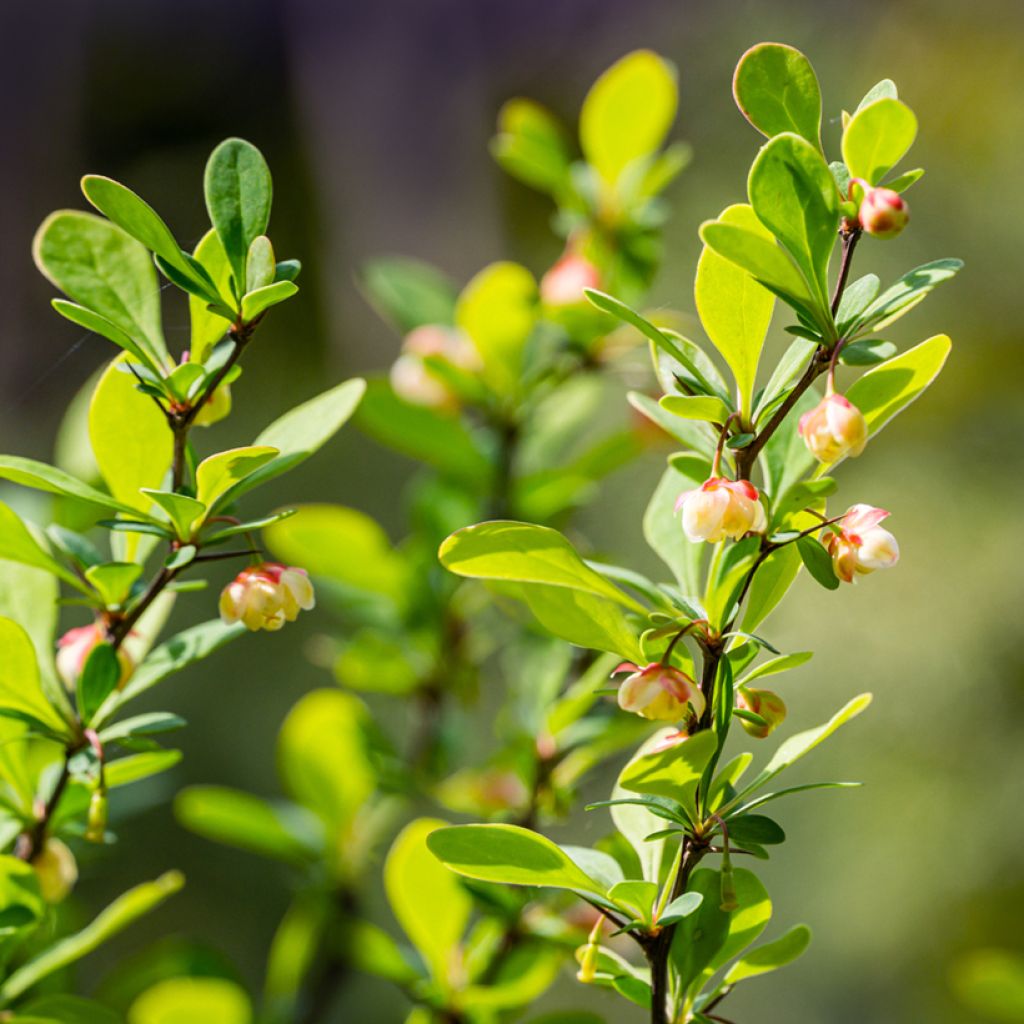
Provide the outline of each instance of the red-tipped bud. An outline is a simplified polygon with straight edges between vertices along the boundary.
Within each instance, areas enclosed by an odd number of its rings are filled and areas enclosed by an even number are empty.
[[[741,687],[736,696],[736,706],[757,715],[765,721],[764,725],[740,718],[741,725],[748,734],[757,738],[765,738],[785,719],[787,712],[786,706],[780,697],[771,690]]]
[[[73,693],[90,654],[97,645],[104,643],[107,639],[105,630],[98,622],[89,625],[70,629],[58,640],[58,651],[56,657],[57,672],[68,691]],[[120,647],[117,652],[117,657],[121,667],[121,675],[118,686],[123,687],[134,670],[134,662],[124,648]]]
[[[893,190],[879,187],[866,189],[858,211],[858,218],[860,225],[865,232],[877,238],[886,239],[896,237],[905,227],[909,220],[909,207],[903,198]]]
[[[315,597],[312,585],[304,569],[284,566],[278,563],[263,563],[242,571],[222,592],[219,607],[222,620],[229,625],[240,621],[251,631],[261,630],[276,631],[286,623],[296,619],[300,610],[308,610],[315,606]]]
[[[894,567],[899,558],[899,547],[895,538],[890,532],[879,525],[890,514],[886,511],[864,504],[858,504],[851,507],[843,517],[834,525],[833,530],[839,532],[828,531],[824,543],[831,556],[836,574],[843,581],[853,583],[856,574],[865,575],[879,569]]]
[[[622,663],[615,672],[629,671],[630,675],[621,683],[618,693],[618,703],[621,708],[652,720],[665,721],[679,721],[701,716],[705,708],[705,701],[699,686],[687,674],[672,666],[656,662],[641,668],[631,663]]]
[[[543,303],[550,307],[562,307],[578,305],[587,302],[584,293],[585,288],[595,289],[600,287],[600,275],[595,265],[583,257],[574,253],[569,253],[558,260],[543,276],[540,283],[540,295]]]
[[[830,393],[812,410],[801,416],[798,429],[810,452],[822,463],[832,463],[841,458],[858,456],[864,449],[868,436],[867,423],[861,411],[841,394]]]
[[[676,502],[676,511],[682,511],[682,525],[687,538],[693,542],[704,541],[716,543],[728,537],[735,540],[750,532],[763,532],[767,526],[766,515],[757,488],[747,480],[731,481],[722,477],[711,477],[698,489],[683,493]]]

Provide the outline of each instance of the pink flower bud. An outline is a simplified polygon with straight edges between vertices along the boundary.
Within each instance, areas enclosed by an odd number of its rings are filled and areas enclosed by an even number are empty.
[[[887,239],[895,237],[904,229],[909,219],[909,208],[904,199],[896,192],[890,189],[878,187],[866,189],[858,214],[859,223],[865,232],[877,238]]]
[[[843,457],[856,457],[863,451],[867,441],[868,431],[866,420],[860,410],[841,394],[829,393],[814,409],[800,417],[798,429],[810,452],[822,463],[832,463]]]
[[[683,493],[676,502],[676,512],[682,510],[682,527],[688,539],[694,542],[705,541],[716,543],[728,537],[735,540],[750,532],[763,532],[767,526],[766,515],[756,487],[746,480],[730,481],[722,477],[711,477],[698,489]]]
[[[78,870],[76,861],[70,849],[59,839],[50,837],[31,863],[36,873],[42,895],[47,903],[54,904],[62,902],[71,891],[78,879]]]
[[[313,588],[305,569],[289,567],[277,563],[263,563],[242,571],[222,592],[219,604],[221,618],[228,625],[240,621],[251,631],[265,630],[276,631],[287,621],[295,621],[300,610],[308,610],[314,607],[315,599]]]
[[[97,622],[89,625],[70,629],[57,641],[56,669],[66,688],[73,693],[90,654],[96,646],[107,641],[106,632],[102,625]],[[131,656],[121,646],[116,653],[122,670],[118,688],[123,687],[134,670],[135,665]]]
[[[831,556],[836,574],[843,581],[853,583],[856,574],[866,575],[878,569],[885,569],[894,566],[899,558],[899,548],[896,539],[890,532],[879,525],[890,514],[886,511],[864,504],[858,504],[851,507],[826,536],[824,543]]]
[[[600,287],[600,275],[593,263],[579,255],[570,252],[558,260],[543,276],[540,283],[540,295],[543,303],[550,307],[561,307],[578,305],[586,301],[584,294],[584,288],[596,289]]]
[[[619,685],[618,702],[621,708],[652,720],[675,721],[701,716],[705,708],[705,701],[699,686],[687,675],[675,667],[656,662],[641,668],[631,662],[620,664],[613,674],[626,671],[632,673]]]
[[[778,695],[771,690],[741,687],[736,694],[736,706],[760,716],[768,724],[762,725],[740,718],[741,725],[748,734],[757,738],[765,738],[785,719],[787,712],[786,705]]]
[[[394,392],[409,403],[433,408],[453,410],[458,407],[458,399],[444,380],[432,371],[424,361],[426,357],[436,357],[444,360],[455,368],[473,374],[480,369],[480,357],[473,343],[462,331],[450,326],[430,324],[415,328],[404,338],[401,355],[391,367],[390,380]]]

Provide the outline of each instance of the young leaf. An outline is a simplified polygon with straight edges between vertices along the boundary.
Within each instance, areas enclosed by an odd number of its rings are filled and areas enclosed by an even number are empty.
[[[820,88],[814,69],[804,54],[792,47],[776,43],[762,43],[754,46],[741,57],[734,75],[733,90],[736,103],[746,119],[759,131],[770,138],[785,132],[797,133],[814,146],[820,146],[819,138],[822,107]]]
[[[263,156],[255,146],[239,138],[229,138],[218,145],[210,156],[205,169],[204,186],[207,210],[231,265],[236,295],[241,296],[246,290],[246,261],[250,246],[257,237],[265,234],[269,222],[272,198],[272,183],[269,169]]]
[[[500,165],[511,175],[533,187],[557,196],[564,190],[569,180],[571,154],[566,134],[562,126],[548,110],[528,99],[516,98],[505,103],[498,114],[498,133],[492,141],[491,152]]]
[[[142,574],[143,566],[132,562],[108,562],[86,567],[84,574],[90,585],[96,590],[104,604],[108,607],[122,605],[126,601],[133,586]]]
[[[152,881],[134,887],[115,900],[81,931],[59,940],[10,974],[0,987],[0,1001],[7,1005],[52,973],[82,958],[181,889],[185,879],[179,872],[171,871]]]
[[[738,407],[745,423],[750,418],[757,367],[774,307],[774,296],[744,269],[706,245],[698,262],[695,287],[696,306],[706,333],[731,369],[736,380]],[[716,223],[736,226],[760,237],[766,244],[774,244],[772,234],[763,226],[751,206],[737,204],[724,209]]]
[[[829,305],[827,275],[830,256],[836,240],[839,223],[839,196],[833,177],[819,150],[811,143],[797,135],[786,133],[775,137],[761,149],[750,171],[748,186],[750,202],[759,219],[779,240],[799,267],[815,299],[818,313],[827,312]]]
[[[55,285],[87,311],[84,319],[65,303],[58,311],[90,330],[111,337],[101,321],[110,322],[119,333],[111,340],[125,348],[124,337],[128,338],[141,361],[158,365],[167,361],[167,352],[161,326],[160,293],[154,268],[146,248],[115,224],[93,214],[67,210],[54,212],[40,226],[33,241],[33,256],[40,271]]]
[[[937,285],[953,277],[963,266],[962,260],[945,258],[922,265],[909,272],[883,293],[868,307],[860,318],[846,327],[846,331],[861,333],[883,329],[918,304]]]
[[[384,866],[384,885],[392,911],[413,944],[423,957],[434,980],[446,991],[453,982],[452,973],[458,961],[454,955],[469,921],[472,908],[472,898],[459,881],[436,857],[435,838],[453,831],[443,821],[418,818],[405,827],[392,846]]]
[[[801,559],[812,577],[822,586],[833,591],[839,587],[840,582],[834,571],[831,557],[821,543],[812,536],[799,537],[796,543]]]
[[[0,617],[0,650],[4,651],[0,662],[0,707],[27,714],[43,722],[46,727],[62,735],[68,735],[67,726],[45,696],[41,687],[37,658],[31,639],[19,624],[8,618]]]
[[[226,450],[204,459],[196,469],[197,500],[210,510],[214,509],[220,498],[236,484],[279,455],[279,449],[265,445],[256,445]]]
[[[622,787],[630,791],[665,797],[674,800],[693,813],[695,792],[701,777],[717,750],[717,738],[711,730],[705,730],[682,741],[637,754],[624,768],[619,780]],[[660,735],[665,740],[669,733]]]
[[[219,1024],[253,1024],[253,1013],[249,997],[239,985],[225,978],[210,976],[184,976],[159,979],[135,999],[129,1010],[129,1018],[133,1024],[170,1024],[187,1021],[215,1021]]]
[[[145,779],[174,767],[181,761],[182,755],[181,750],[155,750],[124,757],[108,763],[105,769],[105,780],[108,788],[113,789]]]
[[[173,526],[176,537],[184,541],[191,539],[193,531],[192,523],[206,515],[207,507],[203,502],[188,496],[169,491],[164,491],[141,487],[140,492],[147,495],[167,513]]]
[[[89,588],[75,575],[54,559],[39,545],[23,522],[9,506],[0,501],[0,560],[8,560],[24,565],[46,570],[87,595],[91,593]]]
[[[811,930],[802,924],[793,928],[780,937],[757,948],[739,960],[730,967],[724,978],[724,984],[731,986],[743,981],[784,967],[798,959],[806,950],[811,940]]]
[[[250,245],[246,263],[246,277],[245,290],[247,294],[274,283],[276,271],[276,261],[273,246],[269,238],[265,235],[260,235],[253,239]]]
[[[663,409],[683,419],[691,419],[720,424],[724,424],[731,412],[728,406],[719,398],[711,396],[699,396],[667,395],[662,398],[659,403]]]
[[[887,172],[903,158],[916,137],[917,121],[912,111],[898,99],[885,97],[878,99],[859,109],[845,128],[842,139],[842,152],[844,161],[852,177],[864,179],[871,185],[879,184]]]
[[[490,825],[466,825],[441,828],[427,837],[427,846],[436,857],[453,871],[477,880],[509,884],[575,890],[605,899],[606,887],[586,874],[562,849],[540,834],[519,826],[494,824]]]
[[[189,360],[195,363],[205,363],[215,347],[224,337],[231,322],[201,297],[189,294],[190,331]],[[231,267],[219,236],[212,227],[198,243],[193,254],[195,260],[203,266],[213,281],[218,291],[226,295],[231,295]]]
[[[292,281],[279,281],[254,290],[245,295],[242,301],[241,311],[242,319],[248,323],[254,321],[270,307],[286,300],[298,292],[298,288]]]
[[[430,324],[453,325],[457,292],[450,279],[432,266],[421,261],[403,258],[382,258],[370,262],[363,269],[359,283],[372,306],[403,335],[418,327]]]
[[[580,114],[580,141],[584,156],[608,186],[614,186],[629,165],[654,153],[662,144],[675,117],[678,99],[675,68],[650,50],[637,50],[623,57],[600,76],[585,98]]]
[[[771,659],[761,664],[741,679],[737,685],[748,685],[756,679],[791,670],[807,663],[813,656],[813,651],[796,652]]]

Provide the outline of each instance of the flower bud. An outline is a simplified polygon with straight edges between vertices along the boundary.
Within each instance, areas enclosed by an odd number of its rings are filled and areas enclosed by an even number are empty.
[[[70,629],[57,641],[56,670],[69,692],[74,692],[79,678],[91,653],[96,646],[107,641],[106,632],[98,622],[89,625]],[[117,649],[117,657],[121,667],[121,675],[117,688],[123,687],[134,670],[134,662],[123,646]]]
[[[300,610],[308,610],[314,607],[315,599],[313,588],[305,570],[276,563],[262,563],[242,571],[222,592],[219,604],[220,616],[225,623],[230,624],[240,621],[251,631],[262,629],[273,631],[280,629],[286,621],[295,621]]]
[[[894,566],[899,558],[899,548],[896,539],[890,532],[879,525],[890,514],[886,511],[864,504],[858,504],[851,507],[826,536],[824,544],[832,558],[834,570],[841,580],[852,583],[856,574],[866,575],[878,569],[885,569]]]
[[[841,394],[830,393],[812,410],[804,414],[799,421],[798,430],[810,452],[822,463],[832,463],[844,457],[856,457],[863,451],[867,441],[868,429],[866,421],[860,410]]]
[[[580,255],[570,252],[559,259],[543,276],[540,283],[540,294],[542,302],[548,307],[563,307],[583,304],[586,300],[584,293],[585,288],[595,289],[600,287],[600,275],[594,264]]]
[[[106,790],[98,788],[92,793],[88,810],[86,828],[84,836],[87,842],[102,843],[104,839],[108,817],[108,802]]]
[[[59,839],[49,837],[42,849],[31,862],[36,874],[44,900],[51,904],[61,903],[71,891],[78,879],[78,871],[75,859],[69,848]]]
[[[424,361],[427,356],[441,358],[457,369],[473,374],[480,369],[480,357],[473,343],[461,330],[445,325],[429,324],[415,328],[404,338],[401,354],[391,368],[390,381],[395,393],[409,403],[433,408],[453,410],[458,407],[458,399],[446,382],[433,372]]]
[[[676,721],[702,715],[705,708],[705,701],[699,686],[687,675],[675,667],[656,662],[641,668],[632,663],[626,662],[617,667],[615,673],[627,671],[631,673],[620,685],[618,693],[618,703],[621,708],[652,720],[665,721]]]
[[[577,980],[582,983],[587,984],[593,983],[597,974],[598,959],[600,951],[599,939],[604,922],[603,914],[597,921],[589,934],[587,943],[576,951],[576,958],[580,966],[577,975]]]
[[[859,208],[858,217],[860,225],[866,233],[878,238],[885,239],[894,238],[904,229],[909,219],[909,207],[903,198],[896,192],[889,188],[867,188]]]
[[[741,687],[736,694],[736,706],[756,714],[765,720],[766,724],[762,725],[740,718],[741,725],[748,734],[757,738],[765,738],[785,719],[787,712],[786,706],[783,701],[777,694],[770,690]]]
[[[682,525],[687,538],[693,542],[704,541],[716,543],[728,537],[736,540],[751,532],[763,532],[767,526],[766,515],[756,487],[746,480],[730,481],[722,477],[711,477],[698,489],[681,494],[676,504],[676,512],[682,510]]]

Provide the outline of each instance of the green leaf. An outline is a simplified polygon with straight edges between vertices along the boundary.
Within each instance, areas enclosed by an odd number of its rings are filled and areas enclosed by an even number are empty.
[[[116,325],[102,316],[83,306],[60,299],[53,299],[51,304],[55,311],[68,320],[87,330],[105,337],[113,342],[130,354],[153,373],[160,373],[160,367],[151,354],[137,343]]]
[[[511,262],[495,262],[486,267],[473,278],[459,296],[455,313],[455,322],[471,339],[483,362],[483,379],[499,394],[512,394],[519,387],[527,342],[537,321],[537,286],[532,274],[526,268]]]
[[[450,279],[431,265],[417,260],[402,258],[382,258],[369,262],[363,269],[359,282],[367,298],[382,318],[392,323],[400,333],[405,334],[420,326],[432,324],[453,325],[457,292]]]
[[[605,899],[606,887],[586,874],[562,849],[545,837],[526,828],[504,824],[485,825],[465,825],[440,828],[428,837],[427,846],[436,857],[455,872],[481,881],[581,891]]]
[[[83,574],[97,592],[105,605],[109,607],[121,605],[126,601],[132,588],[141,575],[143,566],[132,562],[109,562],[88,567]]]
[[[627,911],[631,918],[651,924],[654,906],[659,894],[659,888],[656,882],[650,881],[628,880],[616,884],[608,891],[608,897],[613,903]]]
[[[858,320],[846,327],[846,331],[859,333],[883,329],[917,305],[937,285],[952,278],[963,266],[962,260],[945,258],[922,265],[909,272],[883,293],[869,306]]]
[[[0,661],[0,710],[24,721],[23,715],[42,723],[43,727],[62,737],[71,737],[66,724],[47,698],[42,688],[36,654],[31,639],[19,624],[8,618],[0,617],[0,648],[3,652],[3,657]],[[0,756],[0,766],[4,760]]]
[[[339,831],[348,827],[357,813],[370,799],[376,789],[376,776],[369,758],[368,734],[369,718],[365,705],[356,697],[336,689],[319,689],[306,694],[291,710],[282,725],[278,740],[277,755],[280,774],[289,792],[296,801],[315,812],[329,828]]]
[[[1017,1024],[1024,1019],[1024,960],[1018,955],[998,949],[980,949],[962,956],[954,965],[952,979],[953,987],[961,1002],[972,1011],[992,1020],[1006,1024]]]
[[[694,796],[702,775],[716,752],[718,740],[712,731],[705,730],[681,742],[635,756],[624,769],[620,777],[620,785],[629,791],[670,798],[678,802],[692,815],[695,811]]]
[[[256,445],[232,449],[213,455],[203,460],[196,469],[197,500],[212,511],[217,505],[219,499],[236,484],[279,455],[279,449],[266,445]]]
[[[123,355],[110,364],[99,379],[89,406],[89,437],[98,467],[113,497],[121,504],[146,515],[151,505],[149,497],[139,492],[141,488],[160,489],[171,463],[173,455],[173,438],[164,416],[151,399],[136,390],[133,378],[119,371],[118,366],[124,359]],[[138,538],[130,538],[126,553],[130,561]]]
[[[10,974],[0,988],[0,1001],[7,1004],[27,991],[45,977],[85,956],[139,918],[163,902],[182,887],[184,880],[180,872],[170,871],[151,882],[144,883],[129,890],[112,903],[81,931],[60,940]]]
[[[852,343],[844,346],[840,353],[839,361],[845,366],[868,366],[875,365],[893,357],[897,352],[896,344],[880,339],[870,339]]]
[[[102,730],[99,734],[100,740],[105,743],[113,743],[121,740],[164,733],[184,727],[187,722],[178,716],[167,712],[149,712],[120,721]]]
[[[699,909],[703,902],[703,895],[698,892],[686,892],[669,903],[662,914],[658,918],[657,923],[661,926],[676,923],[693,914]]]
[[[245,295],[242,301],[241,313],[243,321],[250,323],[263,314],[267,309],[288,299],[298,293],[298,288],[292,281],[279,281],[254,290]]]
[[[685,420],[668,412],[651,396],[638,392],[627,392],[627,399],[630,405],[668,435],[704,457],[705,462],[709,467],[716,445],[716,439],[712,430],[699,421]]]
[[[879,184],[887,172],[900,161],[912,145],[917,133],[917,120],[910,108],[896,99],[887,97],[878,99],[859,109],[846,126],[842,138],[842,156],[852,177],[865,179],[871,185]]]
[[[212,309],[210,304],[201,297],[189,294],[190,334],[189,361],[195,363],[205,363],[215,347],[224,337],[231,321]],[[231,295],[231,267],[219,236],[212,227],[198,243],[193,254],[195,260],[203,266],[213,281],[218,291],[225,295]]]
[[[847,337],[852,333],[851,329],[866,310],[877,297],[880,287],[880,280],[876,274],[866,274],[849,284],[844,291],[836,315],[836,323],[841,336]]]
[[[274,283],[276,272],[276,259],[272,243],[266,235],[259,235],[251,241],[246,262],[246,277],[245,290],[247,294]]]
[[[254,447],[268,447],[277,449],[278,454],[264,465],[258,467],[246,477],[233,485],[227,495],[225,504],[235,501],[242,494],[282,474],[299,465],[322,448],[351,417],[366,390],[366,381],[354,377],[293,408],[266,427],[254,441]]]
[[[103,643],[96,645],[89,654],[77,683],[77,700],[80,716],[84,723],[90,723],[93,715],[103,702],[117,686],[121,673],[121,668],[116,652],[111,644]]]
[[[223,300],[206,272],[180,249],[168,227],[150,206],[125,186],[109,178],[95,175],[87,175],[82,180],[82,191],[91,204],[113,222],[156,254],[178,277],[183,285],[189,285],[188,290],[204,295],[210,303],[222,304]]]
[[[516,98],[505,103],[498,114],[498,133],[492,141],[491,151],[498,163],[511,175],[533,187],[557,196],[565,189],[569,181],[572,156],[566,134],[561,124],[547,109],[528,99]]]
[[[631,610],[643,613],[644,607],[586,565],[566,538],[555,530],[531,524],[508,521],[492,521],[465,528],[449,536],[440,547],[439,558],[449,570],[461,576],[555,586],[584,592],[614,601]]]
[[[580,141],[584,156],[607,185],[614,186],[629,165],[653,154],[662,145],[676,115],[678,97],[675,68],[650,50],[637,50],[620,59],[599,77],[584,100],[580,117]]]
[[[17,484],[45,492],[65,496],[118,512],[134,514],[137,510],[132,506],[121,502],[85,483],[61,469],[34,460],[12,455],[0,455],[0,478],[9,480]]]
[[[797,925],[780,937],[757,948],[732,965],[724,977],[724,984],[731,985],[779,969],[795,961],[805,952],[811,941],[811,930],[803,925]]]
[[[301,565],[314,576],[326,578],[360,590],[383,595],[402,605],[407,604],[410,583],[407,563],[393,548],[387,535],[377,522],[362,512],[341,505],[304,505],[291,517],[273,524],[264,530],[264,536],[269,547],[279,559],[287,564]]]
[[[34,998],[19,1006],[15,1016],[11,1018],[12,1024],[123,1024],[123,1017],[113,1010],[89,999],[63,994],[52,994]]]
[[[758,364],[774,308],[774,296],[747,272],[706,245],[698,262],[695,287],[696,306],[706,333],[732,370],[737,386],[737,404],[745,423],[750,417]],[[761,223],[751,207],[743,204],[737,204],[724,209],[716,223],[736,226],[760,237],[766,244],[774,244],[772,234]]]
[[[748,685],[755,680],[794,669],[803,665],[810,661],[814,653],[808,650],[803,652],[796,652],[771,659],[759,665],[740,680],[738,685]]]
[[[171,769],[181,761],[182,753],[178,750],[155,750],[124,757],[108,763],[105,769],[105,780],[108,788],[113,789],[142,780]]]
[[[730,818],[728,826],[729,838],[730,843],[742,846],[746,846],[750,844],[763,845],[775,845],[783,843],[786,837],[783,829],[774,820],[762,815],[744,814]]]
[[[55,635],[58,617],[59,580],[46,570],[0,559],[0,614],[19,624],[29,636],[35,649],[44,693],[64,717],[71,719],[72,711],[63,683],[57,681],[53,659]]]
[[[185,541],[191,539],[193,532],[193,523],[205,516],[207,508],[204,503],[194,498],[174,492],[142,488],[140,492],[147,495],[169,515],[177,539]]]
[[[730,416],[731,410],[719,397],[707,396],[668,395],[661,398],[659,403],[662,408],[676,416],[686,419],[693,419],[723,425]]]
[[[820,541],[812,536],[799,537],[796,543],[801,559],[811,576],[822,586],[830,590],[838,589],[840,582],[834,571],[831,557]]]
[[[219,236],[231,266],[237,295],[242,295],[246,287],[246,262],[250,246],[257,237],[265,234],[269,223],[272,198],[272,185],[270,171],[263,156],[255,146],[241,138],[229,138],[219,144],[212,152],[205,168],[204,187],[207,208],[211,221]]]
[[[819,311],[826,312],[829,307],[827,274],[830,256],[836,241],[839,222],[839,197],[833,177],[819,150],[800,136],[786,133],[775,137],[762,148],[752,166],[748,181],[750,203],[761,222],[776,236],[800,269],[815,299]]]
[[[764,770],[766,774],[774,775],[793,764],[830,736],[839,728],[865,710],[872,700],[871,694],[862,694],[850,701],[825,724],[816,728],[798,734],[790,738],[783,743]]]
[[[175,815],[180,824],[207,839],[287,863],[301,866],[309,863],[317,852],[290,828],[287,820],[268,802],[252,794],[219,786],[189,786],[176,796],[174,804]]]
[[[893,191],[900,193],[905,191],[922,178],[925,173],[924,169],[918,168],[900,175],[884,183],[885,187]]]
[[[792,47],[776,43],[762,43],[754,46],[741,57],[734,75],[733,90],[736,103],[746,119],[759,131],[770,138],[785,132],[791,132],[801,136],[814,146],[821,146],[819,141],[822,106],[820,87],[814,69],[804,54]]]
[[[84,593],[91,594],[90,590],[77,577],[49,555],[34,538],[24,523],[10,507],[0,501],[0,560],[8,560],[24,565],[43,569]]]
[[[225,978],[200,976],[192,977],[185,976],[159,980],[139,996],[130,1007],[128,1021],[132,1024],[188,1024],[192,1022],[207,1021],[219,1024],[251,1024],[254,1019],[249,997],[240,986]]]
[[[883,79],[878,82],[864,95],[854,113],[858,113],[864,108],[878,99],[887,98],[898,99],[898,91],[894,82],[890,79]]]
[[[683,459],[676,459],[664,472],[645,512],[643,520],[644,536],[650,546],[671,570],[684,594],[697,595],[701,588],[701,571],[706,557],[706,545],[690,542],[683,531],[679,515],[675,510],[675,503],[682,493],[699,487],[710,474],[710,463],[696,456],[688,456]]]
[[[57,311],[92,331],[104,335],[130,351],[147,364],[159,366],[167,362],[167,352],[161,325],[160,294],[155,271],[146,248],[115,224],[89,213],[65,210],[53,213],[40,226],[33,241],[33,255],[40,272],[80,306],[62,303]],[[114,325],[115,332],[107,331],[104,322]]]
[[[436,838],[452,831],[444,822],[431,819],[418,819],[406,826],[392,845],[384,866],[384,885],[392,911],[412,943],[423,957],[434,980],[446,990],[457,983],[453,975],[458,963],[455,954],[472,913],[472,900],[468,892],[434,855]]]

